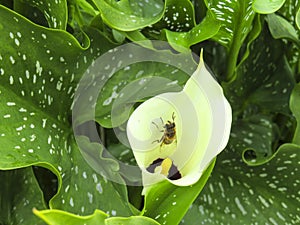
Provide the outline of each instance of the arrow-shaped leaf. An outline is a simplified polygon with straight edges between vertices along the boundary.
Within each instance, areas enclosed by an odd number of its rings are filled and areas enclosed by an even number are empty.
[[[82,48],[73,36],[64,31],[43,28],[32,23],[15,13],[4,7],[0,6],[0,27],[1,31],[0,42],[5,44],[0,51],[0,99],[1,107],[0,116],[1,120],[0,129],[0,151],[1,155],[0,168],[5,170],[26,167],[30,165],[39,165],[49,169],[58,177],[59,183],[58,193],[50,202],[50,208],[58,208],[83,215],[93,212],[97,207],[115,215],[130,215],[131,211],[126,200],[126,190],[124,186],[111,183],[95,172],[83,158],[74,138],[72,128],[70,123],[72,98],[78,81],[85,70],[95,57],[106,51],[112,45],[96,30],[88,30],[90,37],[98,42],[91,42],[91,46],[87,49]],[[120,192],[115,189],[118,185]]]
[[[300,183],[298,173],[299,173],[300,157],[299,153],[300,147],[292,144],[286,144],[281,146],[274,158],[265,165],[254,167],[248,166],[242,162],[239,155],[229,151],[223,153],[218,157],[216,165],[211,177],[199,197],[190,209],[181,224],[197,225],[200,219],[202,224],[267,224],[298,224],[300,221],[299,213],[300,199],[299,187]]]

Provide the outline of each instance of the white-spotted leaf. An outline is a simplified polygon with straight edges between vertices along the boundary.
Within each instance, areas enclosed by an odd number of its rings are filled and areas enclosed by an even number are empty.
[[[30,13],[34,14],[38,14],[38,11],[34,11],[37,9],[44,15],[44,17],[47,21],[50,28],[60,29],[65,30],[67,26],[67,19],[68,15],[67,8],[67,1],[65,0],[54,1],[52,0],[17,0],[19,1],[14,1],[14,10],[15,10],[21,14],[24,15],[28,16],[29,18],[36,15],[30,15]]]
[[[131,212],[126,199],[126,190],[123,186],[114,184],[106,180],[89,166],[83,158],[74,139],[72,127],[70,123],[72,99],[78,81],[85,70],[95,57],[106,51],[112,45],[97,31],[92,29],[86,30],[91,37],[91,45],[87,48],[82,48],[74,37],[64,31],[44,28],[36,25],[4,7],[0,5],[0,27],[1,31],[0,42],[5,44],[0,51],[0,95],[1,109],[0,114],[1,122],[0,127],[1,159],[0,166],[2,170],[14,169],[31,165],[40,165],[51,170],[58,178],[59,183],[58,192],[50,202],[50,208],[57,208],[83,215],[91,213],[97,208],[101,208],[110,214],[130,216]],[[99,46],[106,43],[101,50]],[[97,40],[96,44],[93,40]]]
[[[234,75],[234,70],[238,63],[238,58],[241,48],[245,41],[247,36],[252,29],[253,19],[254,21],[255,14],[252,8],[252,0],[239,1],[227,0],[205,0],[205,2],[209,12],[219,21],[221,27],[217,34],[211,38],[227,48],[228,54],[227,59],[226,80],[228,81],[232,79]]]
[[[221,27],[221,23],[217,20],[212,17],[211,14],[207,13],[209,14],[202,20],[200,24],[197,25],[190,30],[186,32],[175,32],[168,30],[164,30],[166,37],[168,41],[172,46],[172,47],[178,51],[182,51],[181,50],[182,47],[184,51],[185,50],[193,45],[206,40],[213,37],[217,34]],[[206,29],[209,27],[211,29]]]
[[[252,163],[261,163],[268,160],[276,150],[277,146],[276,141],[286,139],[287,133],[281,131],[285,126],[289,126],[289,122],[281,124],[276,120],[276,115],[281,114],[287,117],[290,117],[289,102],[289,98],[295,82],[287,61],[283,53],[283,47],[282,43],[274,39],[268,34],[264,34],[254,41],[250,48],[250,50],[260,48],[260,51],[250,53],[249,57],[237,68],[236,79],[232,82],[224,85],[225,92],[228,94],[236,119],[233,125],[233,130],[230,142],[232,148],[239,152],[243,152],[247,149],[254,151],[257,158],[252,158]],[[266,116],[266,111],[271,114]],[[276,44],[277,48],[272,47]]]
[[[208,9],[220,23],[222,26],[218,34],[212,38],[217,41],[221,44],[227,47],[229,51],[236,51],[236,49],[239,49],[244,40],[251,29],[251,25],[255,14],[252,8],[252,0],[239,1],[235,1],[229,0],[231,1],[219,0],[205,0]],[[238,24],[238,26],[235,25]]]
[[[97,6],[100,12],[104,22],[113,28],[118,30],[127,31],[131,31],[139,29],[153,24],[161,19],[163,15],[165,8],[164,2],[160,0],[149,1],[145,0],[130,1],[128,0],[115,1],[101,0],[94,0],[95,5]]]
[[[255,11],[255,12],[263,14],[268,14],[273,13],[280,9],[282,7],[286,0],[254,0],[253,3],[253,8]]]
[[[216,165],[211,177],[198,198],[192,206],[181,223],[182,225],[186,224],[190,225],[207,224],[209,225],[220,224],[299,224],[300,220],[299,212],[300,210],[300,198],[299,187],[300,183],[299,176],[300,154],[299,156],[300,147],[293,144],[284,144],[278,149],[278,153],[267,163],[261,166],[254,167],[248,166],[241,160],[240,155],[229,151],[225,151],[218,157]]]
[[[161,20],[158,22],[152,25],[151,27],[145,28],[145,32],[149,34],[149,36],[156,36],[160,35],[161,31],[165,29],[176,32],[185,32],[189,30],[195,26],[195,14],[193,4],[188,0],[181,0],[180,2],[175,0],[166,0],[166,8],[163,16]]]
[[[110,117],[113,104],[117,102],[116,104],[123,104],[120,102],[129,103],[125,100],[134,100],[137,102],[146,97],[174,89],[175,85],[183,85],[187,79],[187,75],[180,70],[170,65],[157,62],[141,62],[127,66],[123,69],[115,73],[114,76],[107,81],[102,90],[97,101],[96,112],[96,119],[103,127],[113,127],[122,124],[129,117],[125,117],[120,123],[113,124]],[[154,84],[152,77],[163,77],[170,80],[169,85],[159,84],[161,83]],[[129,91],[128,86],[126,90],[122,89],[131,83],[136,85],[131,84],[132,87]],[[113,63],[109,65],[112,69],[117,67]],[[153,84],[157,88],[152,91]],[[128,99],[119,98],[124,96]],[[138,56],[130,56],[134,58]],[[146,91],[140,91],[144,89]]]

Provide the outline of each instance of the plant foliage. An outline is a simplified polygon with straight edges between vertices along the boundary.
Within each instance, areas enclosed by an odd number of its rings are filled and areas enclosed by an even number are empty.
[[[300,2],[289,0],[270,1],[266,0],[202,0],[198,1],[182,0],[122,0],[118,1],[100,0],[39,0],[0,0],[0,182],[0,224],[128,224],[189,224],[234,224],[300,224],[300,182],[298,174],[300,167],[300,38]],[[140,187],[126,186],[127,178],[118,173],[121,166],[113,159],[106,156],[102,151],[103,146],[87,138],[85,133],[74,133],[72,127],[72,105],[77,85],[87,69],[99,56],[124,43],[153,39],[167,41],[177,52],[192,51],[198,54],[203,47],[205,60],[221,84],[233,110],[233,121],[230,141],[226,149],[206,171],[201,179],[191,187],[176,187],[166,181],[150,190],[143,199]],[[117,141],[112,131],[113,124],[107,120],[114,102],[113,93],[118,92],[129,82],[153,76],[169,78],[182,87],[188,76],[171,67],[151,62],[142,62],[114,73],[101,91],[96,108],[96,121],[99,127],[99,132],[111,154],[126,164],[135,164],[131,151]],[[92,168],[85,160],[75,140],[75,135],[79,136],[80,142],[88,144],[95,157],[99,157],[101,163]],[[96,171],[103,165],[110,174],[121,182],[117,183],[108,180]],[[135,105],[146,100],[137,98]],[[119,123],[119,130],[125,129]],[[150,43],[147,47],[154,48]]]

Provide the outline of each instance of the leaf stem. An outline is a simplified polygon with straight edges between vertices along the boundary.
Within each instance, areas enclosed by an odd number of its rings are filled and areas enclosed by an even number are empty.
[[[235,42],[236,38],[233,38],[232,44],[229,51],[228,59],[226,77],[226,81],[231,81],[234,75],[235,70],[237,63],[238,56],[240,47],[240,43],[239,45],[238,42]]]
[[[243,41],[242,38],[243,40],[242,29],[245,27],[237,25],[230,47],[229,52],[229,56],[227,66],[228,64],[226,75],[226,81],[228,82],[232,80],[233,78],[237,63],[239,51]],[[244,20],[243,16],[245,15],[244,8],[244,4],[245,4],[242,0],[241,4],[240,9],[242,9],[242,13],[241,11],[239,15],[238,13],[238,19],[236,20],[240,22]]]

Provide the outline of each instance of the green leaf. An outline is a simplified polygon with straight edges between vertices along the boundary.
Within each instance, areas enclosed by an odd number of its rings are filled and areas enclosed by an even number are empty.
[[[113,181],[119,184],[124,184],[124,182],[122,178],[119,174],[120,169],[119,165],[113,158],[109,158],[108,156],[104,157],[103,148],[104,147],[100,144],[95,142],[91,142],[88,137],[84,136],[77,136],[76,139],[78,145],[81,149],[81,153],[84,158],[94,170],[96,172],[107,178],[114,179]],[[127,193],[123,187],[113,183],[115,189],[119,189],[119,193],[120,193],[122,197],[127,195]]]
[[[225,46],[230,50],[233,49],[237,52],[244,41],[247,35],[251,29],[253,19],[255,14],[251,7],[252,3],[252,0],[238,1],[211,0],[205,0],[208,9],[213,16],[220,22],[222,26],[218,34],[213,37],[214,40]],[[236,48],[235,46],[239,46]]]
[[[67,1],[65,0],[56,1],[50,0],[37,1],[33,0],[18,0],[14,2],[21,5],[22,7],[17,8],[25,15],[29,15],[27,10],[31,8],[26,6],[27,5],[31,5],[29,6],[39,9],[41,13],[42,12],[46,19],[50,28],[53,28],[65,30],[67,25],[67,18],[68,14],[67,9]],[[24,9],[21,8],[24,7]]]
[[[169,225],[178,224],[183,217],[193,201],[194,201],[199,194],[206,183],[213,169],[215,163],[215,159],[210,165],[204,172],[202,176],[198,182],[191,186],[185,186],[187,187],[180,186],[176,186],[167,181],[164,181],[154,185],[146,189],[145,200],[144,213],[143,215],[151,217],[158,221],[160,223]]]
[[[204,51],[204,55],[206,62],[210,67],[210,68],[216,76],[218,81],[222,82],[227,80],[226,75],[226,70],[228,70],[228,65],[229,61],[228,56],[228,52],[225,47],[215,42],[209,41],[211,42],[207,42],[203,45]],[[245,40],[243,45],[240,49],[239,54],[239,60],[236,62],[230,61],[235,65],[232,69],[236,70],[249,56],[251,49],[252,43],[257,39],[260,34],[262,30],[262,22],[264,21],[258,13],[254,18],[252,24],[252,28]],[[235,78],[235,72],[231,79],[234,80]],[[196,46],[192,50],[199,48],[201,46]]]
[[[275,123],[272,122],[269,117],[261,114],[258,114],[242,120],[236,120],[232,127],[231,138],[229,144],[230,148],[237,152],[242,152],[243,160],[250,165],[262,164],[268,161],[272,156],[274,152],[273,143],[279,135],[275,132],[277,127]]]
[[[15,170],[0,171],[0,181],[1,185],[0,198],[0,224],[21,224],[40,225],[45,224],[33,215],[32,210],[35,206],[41,209],[47,209],[43,199],[43,194],[39,187],[37,182],[32,171],[31,167]]]
[[[300,31],[300,9],[299,7],[296,13],[296,20],[295,18],[296,24],[297,26]]]
[[[238,67],[246,60],[249,55],[251,50],[250,49],[252,43],[257,39],[260,34],[262,30],[262,20],[260,16],[261,15],[256,15],[253,21],[252,28],[247,37],[245,41],[246,45],[246,49],[245,52],[242,52],[242,58],[237,66]]]
[[[37,24],[45,27],[49,27],[48,21],[46,20],[45,16],[42,11],[35,7],[21,0],[17,0],[13,2],[13,10],[17,13],[25,17],[33,22]]]
[[[134,216],[126,218],[118,217],[111,217],[106,219],[105,221],[105,225],[135,225],[139,224],[144,225],[159,225],[159,223],[152,219],[144,216]]]
[[[118,70],[105,84],[100,92],[96,107],[96,119],[102,126],[110,128],[124,123],[128,117],[128,113],[134,103],[139,102],[147,97],[149,97],[169,91],[180,91],[178,87],[186,82],[188,75],[177,68],[181,68],[180,64],[182,60],[186,60],[189,55],[179,54],[172,54],[169,50],[163,51],[158,51],[150,49],[141,48],[137,51],[133,51],[132,47],[128,47],[126,54],[126,57],[129,59],[132,64],[124,61],[124,53],[117,54],[116,52],[113,52],[115,59],[106,65],[108,67],[113,71]],[[114,125],[112,124],[111,115],[112,107],[118,99],[119,114],[115,114]],[[121,65],[124,67],[120,69],[116,62],[119,62],[118,56],[123,64],[128,63],[128,66]],[[169,59],[173,57],[173,62],[178,64],[178,66],[167,64],[167,59]],[[190,71],[192,68],[186,65],[195,65],[192,60],[184,66]],[[148,62],[155,59],[158,61],[156,62]],[[130,83],[130,85],[124,89],[123,88]],[[164,62],[166,63],[160,63],[159,61]],[[131,57],[127,57],[127,54]],[[159,77],[156,80],[155,77]],[[164,81],[163,78],[167,78]]]
[[[109,216],[103,212],[99,210],[95,210],[93,214],[92,215],[84,216],[80,216],[63,211],[59,210],[45,210],[39,211],[35,209],[34,212],[37,216],[44,220],[47,224],[52,225],[62,225],[60,224],[69,225],[98,225],[105,224],[104,220]]]
[[[71,96],[75,87],[75,73],[79,74],[74,68],[78,59],[78,55],[82,55],[84,51],[75,39],[70,35],[62,31],[50,30],[39,27],[33,24],[16,14],[0,6],[1,14],[1,35],[0,39],[1,43],[7,43],[1,49],[0,56],[1,80],[0,91],[2,106],[1,117],[3,121],[1,124],[1,142],[6,144],[6,148],[1,147],[1,152],[11,157],[4,157],[1,161],[1,168],[13,168],[25,165],[31,162],[36,162],[40,161],[40,157],[31,155],[39,154],[42,151],[48,157],[57,152],[57,149],[68,135],[69,124],[67,119],[71,112],[65,109],[70,106],[72,101]],[[59,135],[66,132],[65,138],[59,139]],[[47,146],[47,152],[39,150]],[[83,61],[79,63],[83,67]],[[59,51],[56,49],[65,49]],[[11,162],[15,162],[14,166]]]
[[[171,31],[178,32],[182,32],[190,30],[191,28],[195,26],[195,14],[193,4],[188,0],[183,0],[179,1],[175,0],[166,0],[166,8],[163,16],[161,20],[153,25],[151,28],[146,28],[146,30],[150,33],[160,33],[163,29],[167,29]]]
[[[92,5],[87,1],[84,1],[81,0],[77,1],[68,1],[68,25],[72,27],[75,33],[81,31],[84,26],[89,26],[94,19],[98,16],[100,17],[98,11],[94,9]],[[101,27],[98,27],[99,30],[102,30]]]
[[[223,152],[217,159],[216,165],[211,177],[198,198],[189,210],[181,224],[195,225],[199,224],[199,218],[202,224],[209,224],[211,225],[224,223],[229,224],[299,224],[300,220],[299,212],[300,208],[299,176],[298,175],[300,160],[300,154],[299,156],[300,147],[293,144],[284,144],[279,149],[276,155],[266,164],[254,167],[248,166],[241,160],[240,155],[229,151]]]
[[[191,29],[190,31],[186,32],[176,32],[168,30],[164,30],[168,41],[171,45],[172,47],[178,51],[180,51],[181,47],[183,47],[187,49],[193,45],[213,37],[213,36],[217,34],[221,26],[221,24],[211,16],[207,15],[202,21],[201,23]]]
[[[237,69],[236,74],[236,78],[233,82],[225,84],[223,86],[231,104],[235,117],[245,118],[249,116],[257,114],[259,112],[268,113],[266,112],[280,113],[288,115],[290,112],[288,105],[290,94],[295,82],[291,71],[284,55],[284,44],[278,40],[274,40],[267,32],[263,33],[253,43],[250,48],[253,49],[259,49],[259,51],[254,51],[252,50],[249,56]]]
[[[139,43],[145,47],[153,48],[151,41],[152,40],[148,40],[146,36],[144,36],[142,32],[138,30],[133,31],[123,32],[127,39],[128,38],[130,41],[135,42],[141,42]]]
[[[263,14],[268,14],[273,13],[280,9],[284,4],[286,0],[254,0],[253,3],[253,8],[255,11],[255,12]]]
[[[293,143],[300,145],[300,108],[299,110],[300,104],[300,83],[298,83],[295,87],[291,95],[290,101],[290,105],[291,111],[292,111],[294,116],[295,116],[297,121],[297,125],[296,130],[294,134]]]
[[[125,35],[118,31],[113,29],[112,32],[114,39],[115,40],[119,43],[123,43],[124,42],[126,37],[125,36]]]
[[[300,2],[299,1],[289,0],[285,0],[285,4],[280,8],[280,10],[276,13],[279,14],[288,20],[293,25],[295,25],[295,16],[297,12],[298,11],[300,6]]]
[[[62,184],[59,188],[58,193],[50,202],[51,208],[60,209],[70,212],[82,215],[86,215],[98,208],[106,212],[111,215],[128,216],[132,214],[128,201],[126,187],[123,185],[106,180],[107,170],[111,173],[115,173],[115,179],[121,180],[120,175],[116,172],[114,166],[117,164],[110,159],[102,159],[101,163],[106,162],[106,165],[111,166],[99,174],[100,170],[95,170],[91,162],[87,163],[88,158],[82,158],[82,151],[80,152],[74,140],[74,146],[70,147],[74,153],[68,156],[73,158],[73,163],[62,162],[62,169],[61,173],[63,177]],[[64,171],[64,168],[70,168],[71,172]],[[100,152],[98,157],[100,157]]]
[[[300,47],[300,41],[297,33],[295,29],[287,20],[280,16],[275,14],[270,14],[266,16],[266,19],[268,23],[270,31],[272,35],[275,39],[278,39],[285,38],[294,42]]]
[[[92,40],[97,40],[97,42],[91,41],[89,48],[82,48],[74,37],[62,30],[47,29],[36,25],[4,7],[0,5],[0,26],[1,32],[0,43],[5,43],[0,51],[0,102],[2,107],[0,113],[1,122],[0,127],[0,151],[1,157],[0,168],[5,170],[35,165],[40,165],[52,171],[58,178],[59,183],[58,192],[50,202],[50,208],[58,208],[83,215],[91,213],[98,207],[112,214],[128,216],[131,212],[127,199],[125,187],[108,181],[92,169],[83,158],[74,138],[72,127],[69,121],[71,117],[71,108],[74,92],[78,81],[92,60],[107,50],[113,45],[97,31],[92,29],[86,30]]]
[[[238,1],[211,0],[210,0],[205,0],[208,10],[220,23],[221,27],[219,31],[212,39],[226,47],[228,51],[228,60],[227,65],[226,80],[228,81],[232,79],[238,62],[238,56],[241,48],[247,36],[252,29],[252,25],[255,15],[255,13],[252,8],[252,0]]]
[[[44,210],[42,211],[34,210],[34,213],[50,225],[59,225],[63,224],[68,225],[110,225],[135,225],[139,224],[146,225],[160,225],[156,221],[150,218],[145,217],[141,216],[123,217],[108,217],[108,215],[103,212],[99,210],[95,210],[92,215],[84,216],[80,216],[66,212],[58,210]]]
[[[293,88],[295,82],[284,53],[284,47],[282,42],[275,40],[265,31],[251,45],[250,49],[259,49],[259,51],[252,51],[249,56],[237,69],[236,79],[232,82],[223,85],[225,91],[233,109],[233,126],[230,143],[230,148],[238,152],[243,152],[243,156],[247,163],[252,164],[259,164],[264,163],[269,160],[276,150],[280,141],[287,141],[282,133],[286,127],[282,126],[279,121],[275,121],[278,114],[282,114],[288,117],[290,116],[289,102],[290,94]]]
[[[161,19],[163,15],[164,11],[164,5],[163,1],[159,0],[148,1],[146,0],[138,0],[134,1],[124,0],[119,1],[101,0],[94,0],[95,4],[100,11],[104,22],[113,28],[118,30],[127,31],[131,31],[139,29],[150,25],[155,23]]]
[[[285,18],[293,27],[297,28],[297,20],[296,16],[298,11],[300,7],[300,1],[288,0],[286,0],[286,2],[283,6],[278,12],[277,14]],[[292,44],[288,43],[286,46],[286,50],[285,50],[288,60],[289,63],[295,75],[299,74],[300,68],[300,60],[299,49],[299,45],[295,45],[298,43]],[[298,36],[299,37],[299,34],[297,29]],[[299,43],[299,38],[297,42]]]

